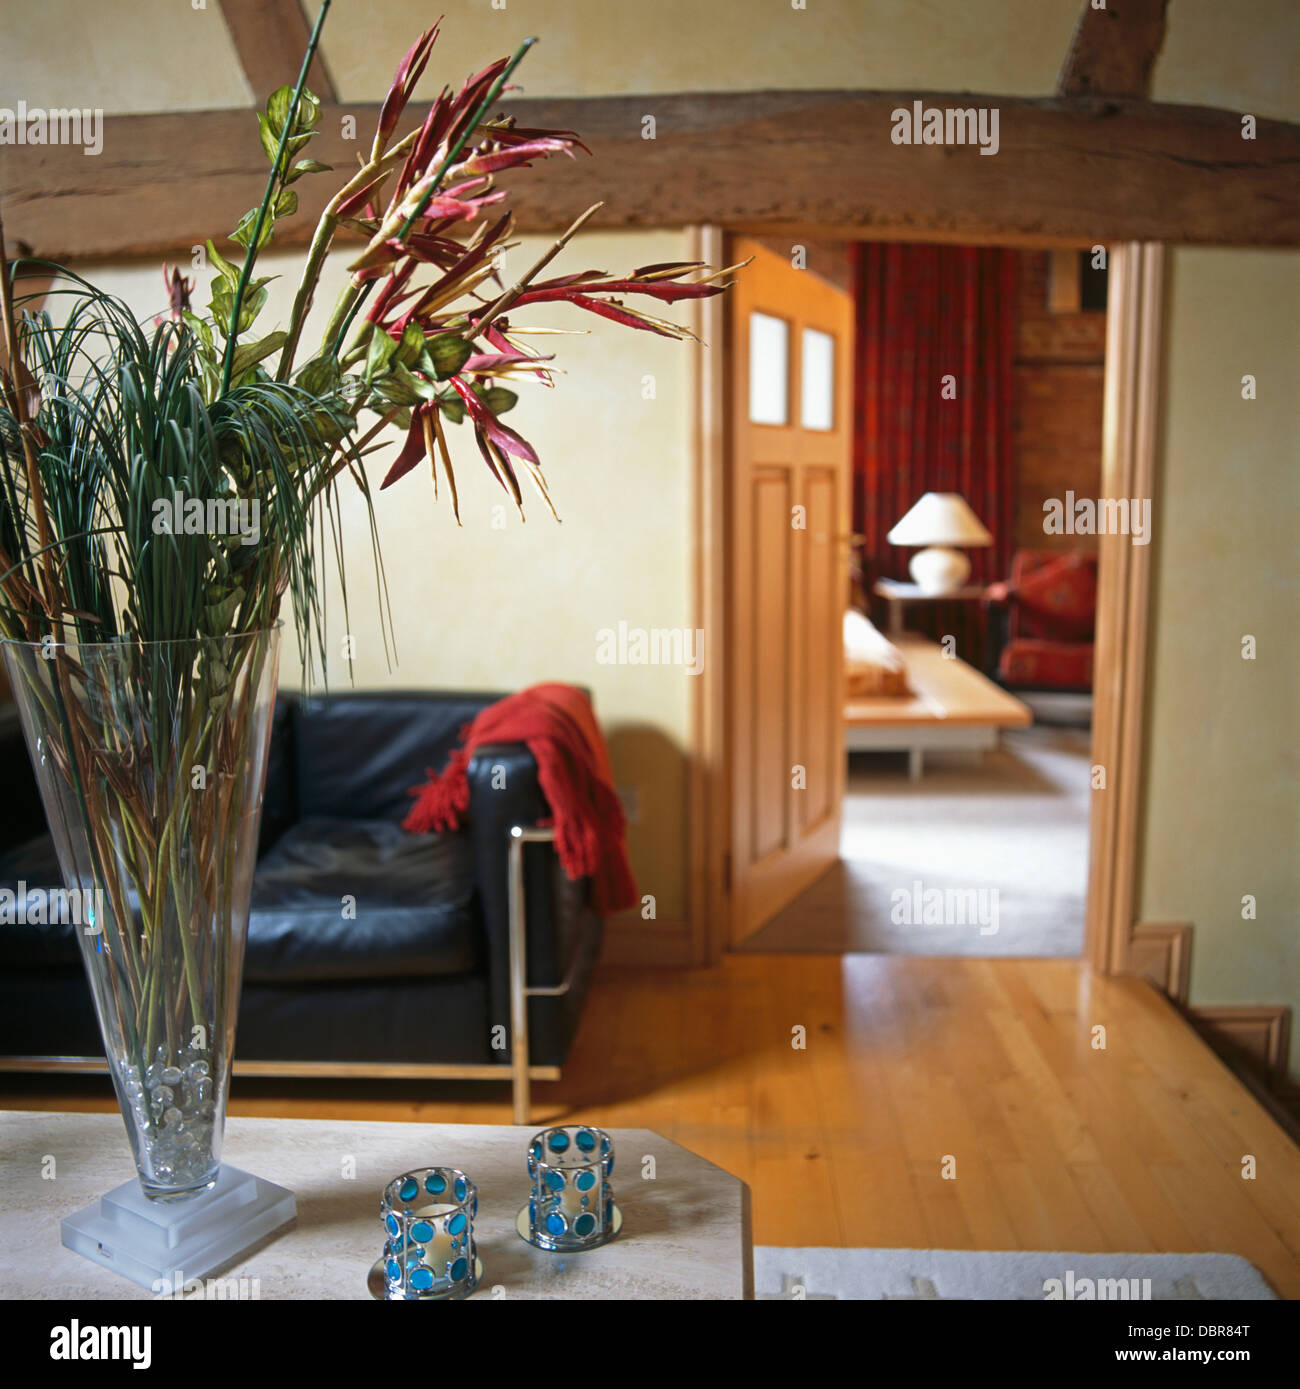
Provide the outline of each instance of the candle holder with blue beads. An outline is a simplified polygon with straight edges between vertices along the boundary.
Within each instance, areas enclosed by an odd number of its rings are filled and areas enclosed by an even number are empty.
[[[623,1226],[622,1212],[614,1201],[609,1178],[614,1168],[614,1148],[609,1134],[588,1126],[555,1126],[535,1134],[528,1147],[527,1168],[533,1185],[530,1200],[518,1215],[516,1229],[525,1241],[548,1252],[575,1253],[595,1249],[613,1239]]]
[[[448,1167],[429,1167],[405,1173],[386,1184],[379,1211],[387,1234],[383,1257],[372,1267],[367,1284],[373,1296],[385,1300],[452,1300],[466,1297],[475,1290],[483,1276],[483,1263],[477,1256],[473,1225],[478,1209],[478,1189],[460,1170]]]

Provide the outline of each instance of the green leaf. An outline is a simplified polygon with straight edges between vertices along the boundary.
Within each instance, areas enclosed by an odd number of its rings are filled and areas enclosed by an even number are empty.
[[[385,400],[395,405],[412,406],[435,399],[436,394],[432,384],[417,377],[399,362],[395,361],[392,365],[390,371],[374,382],[374,391]]]
[[[267,101],[265,110],[270,125],[276,136],[277,142],[286,124],[293,97],[293,87],[284,85],[271,94]]]
[[[237,332],[241,335],[249,329],[264,306],[268,297],[268,291],[263,287],[250,284],[241,304],[239,319],[237,326]]]
[[[209,259],[222,278],[233,287],[237,285],[241,269],[235,266],[223,258],[216,249],[212,241],[208,240],[206,244]]]
[[[298,109],[295,121],[295,131],[314,130],[319,120],[321,111],[321,102],[310,90],[304,86],[300,97]]]
[[[252,208],[242,216],[234,232],[229,238],[251,251],[260,251],[270,240],[274,232],[274,218],[273,211],[269,209],[260,234],[256,247],[251,246],[252,239],[260,208]]]
[[[387,332],[376,329],[371,333],[368,344],[364,375],[365,382],[369,384],[377,373],[382,372],[396,351],[398,345]]]
[[[329,411],[321,410],[312,417],[315,431],[321,440],[325,442],[336,442],[344,438],[348,432],[347,428],[336,419]]]
[[[288,171],[284,179],[285,186],[296,182],[303,174],[326,172],[332,171],[332,167],[314,159],[305,159],[293,165]]]
[[[412,322],[405,327],[397,353],[397,359],[403,366],[410,367],[418,362],[424,349],[425,340],[423,332],[416,323]]]
[[[444,416],[451,422],[455,424],[461,424],[465,418],[466,408],[459,396],[452,392],[437,397],[438,404]]]
[[[252,366],[278,350],[287,339],[287,333],[278,330],[255,342],[241,345],[236,349],[233,357],[232,376],[236,378],[240,377]]]
[[[235,289],[223,279],[214,283],[210,307],[216,328],[224,338],[228,336],[230,317],[232,311]]]
[[[260,142],[268,159],[274,161],[278,153],[279,135],[272,127],[266,115],[258,112],[259,132]]]
[[[504,387],[496,386],[480,391],[476,391],[483,403],[493,414],[498,416],[510,410],[517,402],[518,397],[516,393]]]
[[[236,336],[248,331],[268,299],[268,293],[262,284],[250,283],[241,303],[239,319],[236,329]],[[222,334],[226,337],[234,301],[234,290],[222,284],[218,291],[214,291],[212,306],[214,317]]]
[[[458,372],[473,352],[472,344],[466,339],[456,334],[442,334],[426,340],[424,357],[425,369],[438,380],[444,380]]]
[[[198,335],[207,353],[215,355],[215,348],[212,327],[207,321],[200,318],[189,310],[182,310],[182,319],[190,329]]]
[[[214,282],[210,306],[215,324],[224,339],[227,335],[237,286],[224,278]],[[249,282],[241,308],[239,332],[245,332],[268,297],[264,287],[278,276],[255,277]],[[250,306],[254,306],[250,315]]]
[[[332,393],[337,390],[340,379],[340,371],[337,363],[331,355],[327,353],[307,361],[297,374],[297,384],[312,396],[319,397]]]
[[[273,206],[273,213],[276,218],[293,215],[298,209],[299,202],[297,194],[289,189],[284,189],[276,197]]]

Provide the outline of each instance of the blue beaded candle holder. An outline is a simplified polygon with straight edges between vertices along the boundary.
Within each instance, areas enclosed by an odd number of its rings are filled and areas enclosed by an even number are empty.
[[[379,1209],[386,1233],[383,1258],[370,1270],[369,1287],[374,1296],[387,1300],[448,1300],[466,1297],[476,1288],[484,1273],[474,1240],[474,1222],[478,1208],[478,1189],[460,1170],[448,1167],[433,1167],[409,1171],[386,1184]]]
[[[585,1126],[562,1126],[545,1129],[534,1136],[529,1145],[526,1165],[533,1184],[529,1204],[518,1213],[517,1232],[529,1243],[546,1251],[572,1253],[594,1249],[614,1238],[622,1227],[622,1213],[614,1202],[609,1178],[614,1166],[614,1148],[608,1133]]]

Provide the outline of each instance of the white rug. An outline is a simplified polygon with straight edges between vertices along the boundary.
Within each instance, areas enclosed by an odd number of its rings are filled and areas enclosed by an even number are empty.
[[[1089,738],[1087,730],[1043,726],[1007,732],[1001,748],[975,760],[928,761],[921,781],[909,782],[902,758],[863,754],[850,760],[843,810],[840,862],[741,946],[753,953],[880,953],[935,956],[1077,957],[1082,951],[1088,851],[1088,818],[1091,800]],[[969,922],[947,924],[896,909],[900,899],[921,901],[921,891],[978,893],[982,903],[997,902],[997,919],[990,930]]]
[[[1278,1300],[1255,1266],[1240,1257],[1218,1254],[1104,1254],[883,1249],[795,1248],[759,1246],[754,1249],[755,1296],[760,1299],[929,1300],[1045,1300],[1053,1295],[1062,1300]]]

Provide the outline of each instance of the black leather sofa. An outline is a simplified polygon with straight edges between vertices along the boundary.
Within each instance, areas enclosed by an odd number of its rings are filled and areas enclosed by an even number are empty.
[[[480,749],[469,767],[470,807],[461,830],[440,836],[409,836],[399,826],[426,767],[441,768],[466,725],[497,693],[335,693],[328,700],[281,695],[276,704],[237,1035],[236,1071],[294,1074],[367,1073],[515,1079],[517,1122],[527,1122],[527,1078],[554,1075],[568,1052],[601,942],[602,924],[589,905],[589,882],[569,882],[548,842],[529,836],[517,841],[523,893],[517,899],[521,967],[512,978],[511,847],[515,827],[533,827],[549,814],[532,756],[522,743]],[[46,1069],[56,1057],[81,1067],[103,1053],[73,926],[0,924],[0,1063],[11,1069]],[[12,708],[0,715],[0,887],[56,888],[60,877],[18,722]],[[525,1036],[516,1037],[511,1008],[527,1021]]]

